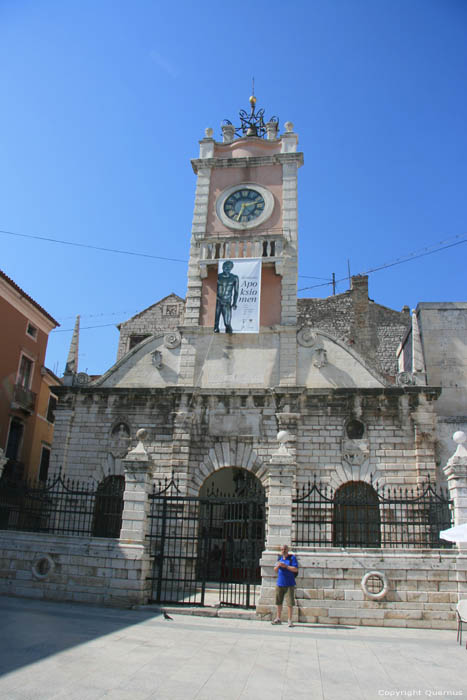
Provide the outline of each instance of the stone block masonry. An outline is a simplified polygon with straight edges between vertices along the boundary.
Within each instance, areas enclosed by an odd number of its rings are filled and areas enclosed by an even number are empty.
[[[467,583],[466,558],[454,550],[400,550],[340,549],[334,548],[312,549],[294,549],[300,568],[296,591],[297,604],[294,610],[294,621],[309,623],[361,625],[442,629],[456,629],[456,605]],[[277,551],[268,550],[262,555],[262,574],[263,580],[261,597],[256,613],[260,619],[272,619],[275,613],[274,598],[276,576],[273,569],[277,558]],[[385,575],[387,583],[387,593],[379,600],[373,599],[362,590],[362,580],[366,574],[374,571]]]
[[[128,545],[113,539],[59,536],[39,533],[27,533],[7,531],[0,531],[0,593],[46,600],[71,601],[123,607],[129,607],[145,602],[144,579],[148,564],[148,556],[142,545]]]

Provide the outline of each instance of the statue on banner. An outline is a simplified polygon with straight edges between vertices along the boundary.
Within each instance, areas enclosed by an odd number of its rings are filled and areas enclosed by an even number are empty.
[[[222,272],[218,276],[215,317],[214,332],[218,334],[221,315],[225,325],[225,332],[231,334],[233,333],[231,322],[232,316],[232,310],[236,310],[239,291],[239,277],[231,272],[235,264],[232,261],[228,260],[222,264]]]

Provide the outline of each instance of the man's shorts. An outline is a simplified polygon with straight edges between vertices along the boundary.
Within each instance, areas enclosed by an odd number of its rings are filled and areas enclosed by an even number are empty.
[[[275,603],[277,605],[282,605],[284,600],[288,606],[294,606],[295,602],[295,586],[276,586]]]

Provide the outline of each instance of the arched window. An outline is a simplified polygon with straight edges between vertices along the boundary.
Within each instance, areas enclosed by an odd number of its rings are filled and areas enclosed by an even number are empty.
[[[122,518],[123,504],[123,496],[125,485],[125,479],[123,476],[113,475],[105,478],[98,486],[96,496],[94,509],[93,536],[98,537],[103,537],[118,538],[120,534]]]
[[[379,500],[375,489],[368,483],[361,481],[350,481],[340,487],[336,492],[334,497],[333,520],[333,546],[348,547],[381,547]]]

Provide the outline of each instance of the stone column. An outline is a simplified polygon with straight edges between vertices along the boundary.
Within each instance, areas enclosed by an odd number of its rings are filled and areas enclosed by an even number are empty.
[[[464,444],[467,439],[466,433],[459,431],[453,434],[453,439],[458,445],[455,453],[448,461],[443,470],[447,478],[450,497],[452,499],[454,508],[454,526],[467,523],[467,450]]]
[[[279,431],[278,436],[280,447],[271,458],[267,485],[268,499],[268,517],[266,539],[266,548],[261,561],[262,581],[261,590],[256,612],[259,617],[268,617],[274,615],[274,597],[276,581],[276,576],[274,569],[280,545],[285,544],[291,545],[292,533],[292,513],[293,481],[296,469],[296,463],[295,456],[289,453],[286,447],[286,443],[291,437],[287,431]]]
[[[447,478],[450,497],[453,501],[454,515],[454,526],[462,525],[467,523],[467,450],[464,444],[467,439],[467,437],[463,431],[454,432],[453,438],[458,446],[455,453],[448,461],[443,470]],[[467,597],[467,542],[458,542],[459,554],[456,560],[457,590],[459,600]]]
[[[143,443],[148,431],[144,429],[139,429],[136,434],[139,441],[137,447],[130,451],[123,461],[125,477],[124,506],[122,516],[122,524],[120,536],[120,542],[127,544],[137,544],[144,545],[147,529],[149,506],[149,495],[152,482],[152,477],[149,467],[149,458]]]
[[[271,458],[268,483],[268,515],[266,549],[278,549],[281,544],[286,544],[290,546],[292,535],[292,489],[296,466],[295,459],[292,455],[277,452]]]

